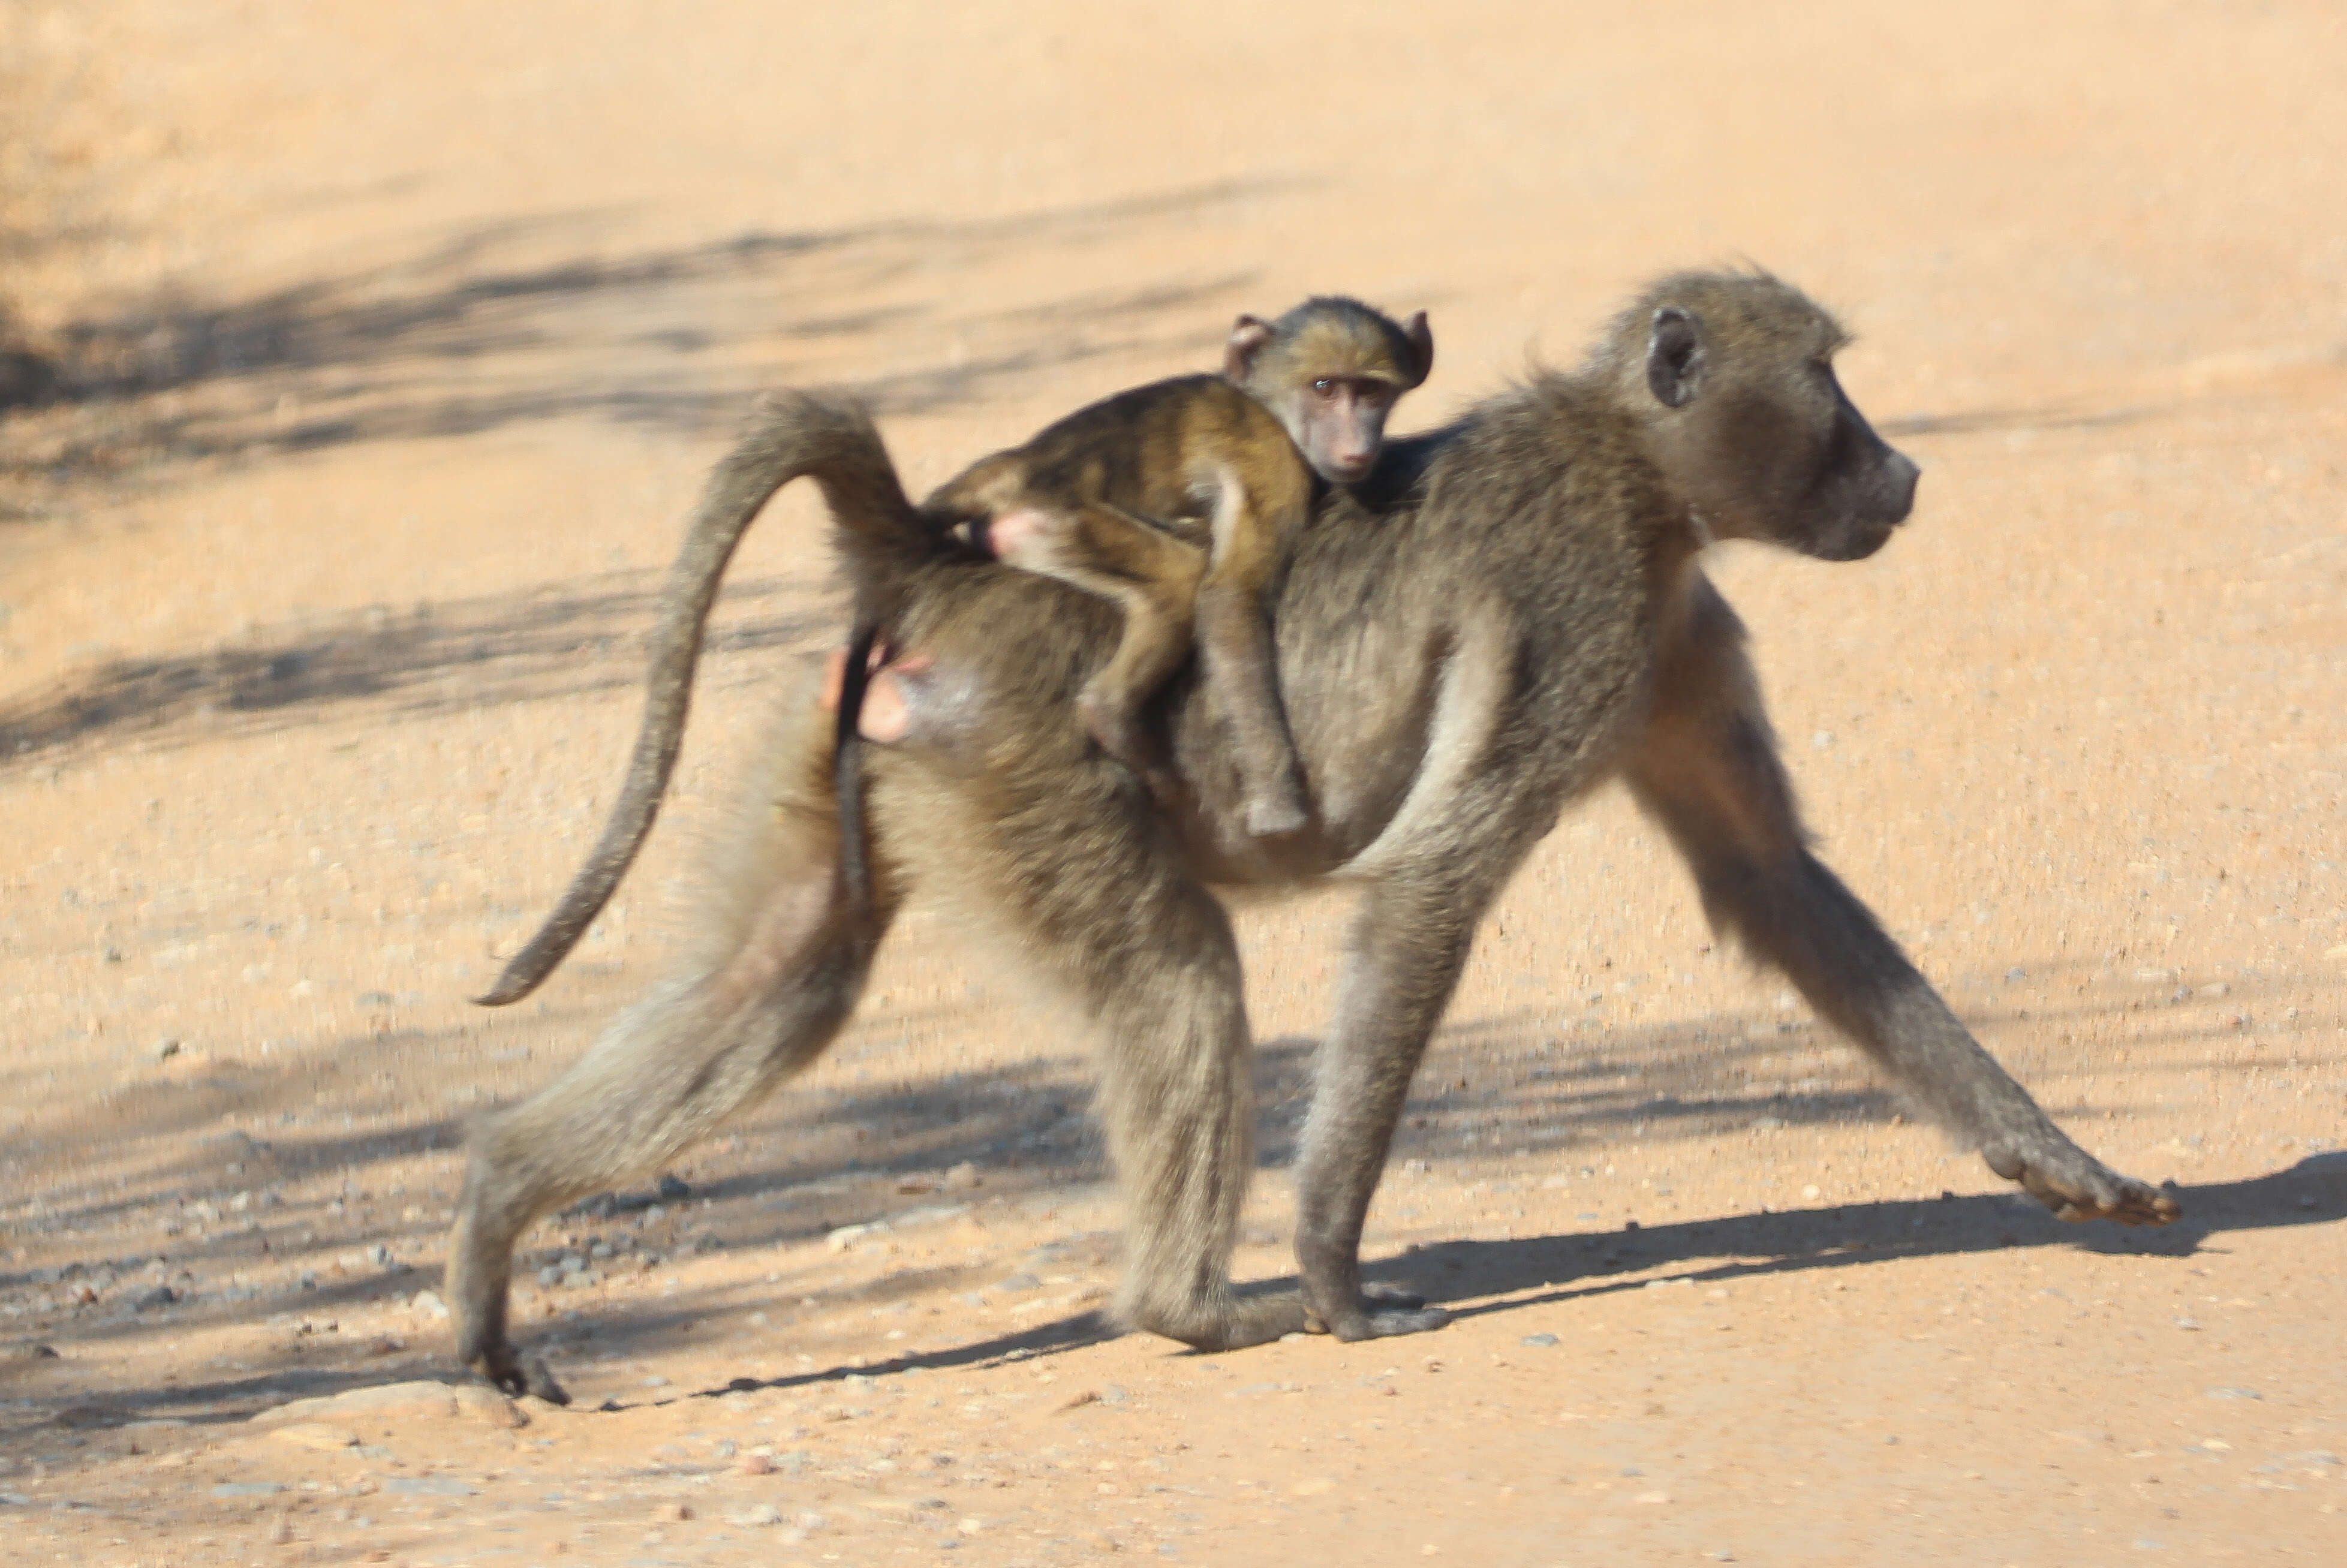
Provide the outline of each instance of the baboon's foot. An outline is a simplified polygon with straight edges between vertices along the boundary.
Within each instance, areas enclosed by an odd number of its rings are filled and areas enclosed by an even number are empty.
[[[570,1404],[570,1397],[552,1377],[541,1358],[523,1355],[508,1342],[484,1351],[468,1360],[469,1367],[487,1382],[510,1397],[533,1396],[560,1407]]]
[[[1440,1328],[1451,1322],[1454,1315],[1444,1309],[1427,1306],[1422,1296],[1399,1287],[1371,1285],[1362,1286],[1351,1310],[1326,1316],[1307,1309],[1307,1324],[1308,1331],[1327,1333],[1346,1342],[1412,1334]]]
[[[1131,1326],[1173,1338],[1200,1351],[1221,1352],[1268,1342],[1307,1328],[1307,1317],[1301,1296],[1291,1292],[1279,1295],[1191,1302],[1172,1307],[1146,1306],[1129,1307],[1119,1315]]]
[[[2024,1133],[1993,1142],[1983,1148],[1983,1157],[1994,1173],[2021,1185],[2061,1219],[2073,1222],[2104,1218],[2126,1225],[2165,1225],[2178,1217],[2182,1208],[2172,1194],[2112,1171],[2050,1127],[2047,1135]]]

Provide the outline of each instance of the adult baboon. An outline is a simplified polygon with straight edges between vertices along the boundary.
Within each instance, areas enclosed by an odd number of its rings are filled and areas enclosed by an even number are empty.
[[[1361,1289],[1358,1239],[1409,1081],[1489,902],[1569,801],[1619,776],[1688,860],[1712,922],[1777,968],[1942,1124],[2065,1218],[2165,1223],[2173,1198],[2110,1171],[2066,1137],[1977,1044],[1868,911],[1809,850],[1733,612],[1699,569],[1712,537],[1765,539],[1827,560],[1869,556],[1909,514],[1917,469],[1874,434],[1832,374],[1840,329],[1799,292],[1768,275],[1692,273],[1664,279],[1621,316],[1585,364],[1488,399],[1446,430],[1393,445],[1372,486],[1330,494],[1300,542],[1274,612],[1281,688],[1314,795],[1314,826],[1267,857],[1245,833],[1213,683],[1180,676],[1169,694],[1170,751],[1197,804],[1170,816],[1070,722],[1070,699],[1116,638],[1113,612],[1032,575],[937,557],[933,543],[902,528],[901,490],[869,421],[850,405],[789,398],[764,436],[772,460],[823,479],[853,563],[907,607],[891,642],[924,651],[926,667],[882,675],[908,727],[983,743],[875,750],[870,787],[876,900],[853,915],[839,891],[829,727],[812,700],[792,714],[741,832],[705,962],[624,1016],[555,1084],[477,1130],[451,1246],[460,1356],[504,1387],[562,1396],[507,1335],[507,1276],[516,1235],[557,1204],[636,1177],[815,1058],[846,1018],[902,895],[917,882],[1011,936],[1040,972],[1081,999],[1103,1036],[1101,1111],[1131,1208],[1120,1320],[1205,1348],[1235,1348],[1308,1326],[1350,1339],[1435,1327],[1446,1313]],[[1226,1270],[1251,1161],[1250,1048],[1233,935],[1208,884],[1242,878],[1276,886],[1347,880],[1362,887],[1296,1167],[1298,1295],[1236,1296]]]

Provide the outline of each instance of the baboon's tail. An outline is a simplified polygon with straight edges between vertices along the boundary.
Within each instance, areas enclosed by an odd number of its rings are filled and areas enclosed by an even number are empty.
[[[891,597],[907,572],[936,551],[866,412],[851,400],[786,391],[764,399],[742,439],[712,472],[660,596],[661,618],[652,633],[646,707],[622,791],[596,845],[546,922],[477,1003],[504,1006],[529,995],[564,958],[607,902],[653,825],[681,744],[706,620],[726,564],[743,534],[775,491],[796,477],[815,477],[826,496],[858,589],[858,623],[871,619],[867,602],[875,590]]]

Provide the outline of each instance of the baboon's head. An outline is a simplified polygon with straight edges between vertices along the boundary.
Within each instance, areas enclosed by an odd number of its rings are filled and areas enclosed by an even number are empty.
[[[1829,314],[1798,291],[1768,274],[1686,273],[1658,282],[1617,324],[1609,352],[1621,394],[1644,413],[1652,450],[1673,487],[1715,535],[1768,540],[1826,560],[1860,559],[1878,549],[1911,510],[1919,468],[1882,441],[1838,384],[1831,359],[1849,339]]]
[[[1316,472],[1332,484],[1356,484],[1373,469],[1381,449],[1385,420],[1400,395],[1423,382],[1430,370],[1434,343],[1424,311],[1399,323],[1356,300],[1318,295],[1269,323],[1248,314],[1238,317],[1226,345],[1225,375],[1274,412]]]

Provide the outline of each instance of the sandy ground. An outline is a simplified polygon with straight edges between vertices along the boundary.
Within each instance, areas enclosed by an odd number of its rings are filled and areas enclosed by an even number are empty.
[[[1063,1563],[1120,1552],[1188,1563],[2072,1564],[2347,1560],[2347,26],[2327,4],[1583,7],[912,5],[320,5],[30,0],[0,15],[0,330],[59,395],[0,420],[0,1560],[39,1563]],[[2057,1225],[1911,1120],[1786,992],[1710,944],[1682,871],[1616,795],[1565,821],[1504,898],[1425,1070],[1368,1236],[1375,1268],[1460,1310],[1439,1335],[1358,1346],[1310,1338],[1216,1358],[1092,1327],[1117,1245],[1081,1033],[916,917],[822,1066],[651,1187],[531,1235],[518,1298],[579,1405],[518,1410],[414,1389],[251,1422],[289,1401],[453,1375],[437,1278],[466,1119],[547,1081],[671,954],[667,905],[785,669],[838,622],[809,497],[786,497],[737,563],[675,805],[624,897],[542,997],[500,1015],[466,1005],[569,876],[620,776],[651,589],[702,471],[754,388],[842,381],[871,393],[917,485],[1101,392],[1209,363],[1230,316],[1333,288],[1435,316],[1440,363],[1399,424],[1428,425],[1542,355],[1567,359],[1645,274],[1747,256],[1831,302],[1860,333],[1845,384],[1927,470],[1916,524],[1863,566],[1724,550],[1716,574],[1751,623],[1775,713],[1826,854],[2047,1106],[2115,1163],[2179,1184],[2188,1219],[2157,1235]],[[1245,913],[1265,1128],[1242,1276],[1288,1270],[1288,1159],[1343,906],[1323,897]]]

